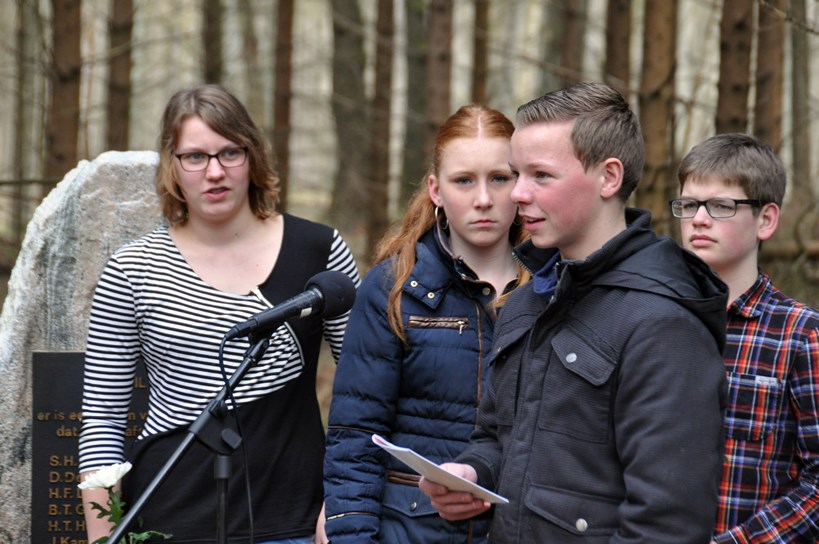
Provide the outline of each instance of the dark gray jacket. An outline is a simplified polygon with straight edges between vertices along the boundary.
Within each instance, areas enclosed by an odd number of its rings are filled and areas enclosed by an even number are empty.
[[[650,229],[650,215],[642,210],[627,210],[628,228],[583,262],[558,262],[561,272],[552,303],[533,291],[532,281],[515,292],[501,312],[495,330],[490,381],[470,448],[457,459],[475,466],[480,483],[510,498],[510,504],[496,507],[490,534],[492,544],[517,543],[557,544],[584,543],[708,543],[714,522],[723,448],[722,414],[725,401],[725,374],[722,361],[727,288],[700,259],[682,249],[670,239],[657,237]],[[552,253],[527,245],[519,250],[520,259],[535,271]]]

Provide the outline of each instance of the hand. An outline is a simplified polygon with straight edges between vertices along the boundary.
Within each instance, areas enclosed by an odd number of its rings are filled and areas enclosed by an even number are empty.
[[[325,528],[326,519],[325,510],[325,505],[323,504],[317,521],[315,533],[314,538],[314,544],[329,544],[329,541],[326,535]]]
[[[470,493],[459,491],[451,491],[446,487],[422,477],[419,483],[419,488],[430,498],[432,506],[437,510],[442,518],[451,521],[457,521],[467,519],[480,514],[489,509],[491,505],[483,500],[476,498]],[[441,467],[454,474],[477,484],[477,473],[470,465],[454,463],[443,463]]]

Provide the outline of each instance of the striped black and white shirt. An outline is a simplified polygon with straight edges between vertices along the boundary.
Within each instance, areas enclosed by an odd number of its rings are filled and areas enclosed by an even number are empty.
[[[108,261],[96,288],[90,316],[85,363],[82,433],[80,439],[80,472],[124,461],[124,437],[137,365],[144,363],[149,381],[149,410],[139,440],[192,423],[225,384],[218,355],[224,335],[232,326],[302,291],[308,277],[323,270],[338,270],[348,275],[358,287],[360,279],[351,250],[336,230],[285,214],[285,232],[280,255],[268,281],[253,292],[243,295],[221,292],[200,279],[181,255],[165,226],[118,250]],[[336,359],[339,355],[348,313],[336,318],[318,321],[318,337],[298,329],[308,324],[284,324],[270,335],[270,345],[262,359],[249,370],[233,391],[239,405],[250,403],[286,387],[288,383],[311,371],[313,378],[322,334]],[[224,372],[229,377],[242,361],[249,344],[245,337],[226,342],[223,353]]]

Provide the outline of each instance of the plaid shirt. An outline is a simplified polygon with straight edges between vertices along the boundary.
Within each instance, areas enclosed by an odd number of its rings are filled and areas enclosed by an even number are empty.
[[[774,287],[767,276],[761,273],[755,284],[728,307],[727,339],[724,355],[729,384],[728,406],[725,417],[726,445],[715,540],[720,543],[811,543],[819,541],[819,314],[815,309],[788,298]]]

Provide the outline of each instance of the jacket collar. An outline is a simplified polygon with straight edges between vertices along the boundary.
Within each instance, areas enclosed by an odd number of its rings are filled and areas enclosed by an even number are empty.
[[[403,291],[434,310],[441,302],[445,293],[459,279],[462,285],[474,296],[478,298],[487,297],[481,293],[488,284],[479,282],[475,273],[465,262],[461,256],[455,254],[450,248],[448,237],[438,224],[424,234],[416,244],[416,263],[410,275],[403,286]]]
[[[564,261],[560,266],[572,265],[581,269],[594,277],[597,267],[603,266],[607,268],[614,266],[617,262],[611,262],[612,257],[619,260],[638,251],[646,245],[650,244],[655,235],[651,229],[651,215],[648,211],[634,208],[627,208],[625,213],[627,228],[608,241],[604,246],[581,261]],[[559,251],[555,248],[544,249],[536,247],[530,239],[514,248],[515,258],[532,274],[543,268]]]
[[[631,208],[626,208],[627,228],[612,238],[601,248],[582,261],[561,261],[557,262],[559,280],[558,295],[571,285],[573,291],[602,286],[645,291],[670,298],[699,316],[722,347],[725,331],[725,308],[727,304],[727,286],[704,262],[691,252],[685,250],[669,237],[658,237],[651,228],[651,216],[648,211]],[[536,248],[530,240],[515,249],[516,258],[531,271],[535,272],[541,269],[557,250]],[[668,266],[675,261],[681,266]]]

